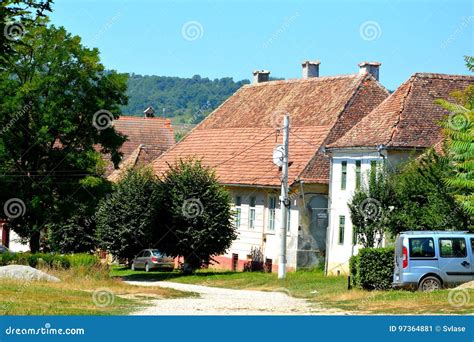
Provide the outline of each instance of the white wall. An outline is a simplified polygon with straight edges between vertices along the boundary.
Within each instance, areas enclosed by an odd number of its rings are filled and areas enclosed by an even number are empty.
[[[14,232],[11,229],[10,231],[10,235],[9,250],[13,252],[24,252],[29,251],[29,247],[27,244],[23,244],[20,240],[19,236]]]
[[[329,213],[330,213],[327,239],[328,243],[327,252],[327,272],[330,274],[347,274],[348,268],[348,262],[351,256],[357,253],[359,246],[353,246],[352,242],[353,238],[353,231],[350,216],[350,211],[347,204],[351,199],[356,189],[356,160],[361,160],[361,168],[362,182],[366,184],[371,165],[371,161],[376,161],[380,163],[384,160],[376,150],[356,150],[358,151],[332,152],[331,174],[329,194]],[[339,243],[339,216],[345,216],[344,244]],[[347,161],[347,167],[346,190],[341,190],[342,168],[342,162]]]
[[[245,260],[253,247],[261,248],[265,258],[271,258],[274,265],[278,263],[279,247],[280,235],[279,237],[280,220],[279,191],[272,189],[260,188],[232,187],[230,190],[234,203],[237,196],[241,196],[241,223],[238,232],[238,237],[224,256],[231,258],[234,253],[238,254],[240,260]],[[287,234],[287,267],[296,267],[296,254],[299,220],[299,212],[297,206],[296,200],[293,200],[290,209],[291,213],[290,228]],[[269,229],[269,199],[270,195],[276,197],[277,205],[275,216],[275,230]],[[255,228],[249,228],[250,196],[256,197],[256,213]]]

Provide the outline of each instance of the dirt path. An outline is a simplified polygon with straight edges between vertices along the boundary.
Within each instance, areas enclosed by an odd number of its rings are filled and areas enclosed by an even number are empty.
[[[344,314],[345,312],[334,309],[327,309],[321,308],[309,303],[305,300],[291,297],[285,289],[281,289],[281,291],[270,292],[229,289],[177,283],[161,281],[152,282],[146,281],[127,281],[128,284],[140,286],[157,286],[198,293],[200,297],[152,300],[152,305],[132,314],[135,315],[270,315],[311,315]]]

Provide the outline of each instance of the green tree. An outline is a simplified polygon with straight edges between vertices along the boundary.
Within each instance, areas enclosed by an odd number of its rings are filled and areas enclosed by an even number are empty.
[[[355,193],[348,205],[351,213],[351,220],[353,225],[354,241],[366,247],[380,247],[387,223],[387,215],[389,215],[391,207],[392,191],[390,184],[390,176],[388,170],[384,167],[372,167],[369,173],[367,184],[362,184],[360,188]]]
[[[15,47],[19,44],[24,44],[20,39],[25,33],[25,26],[30,26],[35,23],[38,19],[44,17],[46,12],[50,12],[52,1],[48,0],[38,1],[40,0],[2,0],[0,4],[0,70],[2,70],[10,59],[15,57]]]
[[[445,148],[446,157],[454,170],[453,174],[446,178],[447,185],[453,188],[456,199],[467,213],[474,219],[474,84],[464,90],[455,92],[451,95],[456,98],[457,102],[453,103],[441,99],[436,102],[451,113],[448,118],[443,124],[446,137],[447,138]],[[474,57],[466,57],[466,63],[469,70],[474,72]]]
[[[452,174],[450,166],[443,158],[434,153],[431,149],[418,158],[407,163],[396,173],[391,176],[392,196],[389,202],[393,209],[387,216],[387,229],[393,236],[402,231],[421,230],[460,230],[467,229],[469,220],[455,199],[452,194],[453,190],[444,180]]]
[[[5,213],[11,226],[21,237],[29,240],[31,251],[39,251],[41,232],[54,223],[62,223],[69,218],[71,211],[68,207],[77,198],[81,198],[81,203],[95,204],[94,194],[96,188],[104,186],[102,153],[110,155],[116,165],[121,156],[118,150],[126,138],[116,132],[111,124],[112,120],[120,115],[120,106],[126,104],[126,76],[106,71],[100,62],[98,50],[85,48],[78,36],[73,36],[60,27],[48,26],[44,21],[41,25],[28,27],[20,45],[15,46],[17,58],[9,60],[6,69],[0,72],[0,170],[0,200],[4,203],[14,198],[20,205],[11,209],[21,209],[20,216],[15,212]]]
[[[113,192],[104,198],[100,203],[97,211],[95,215],[95,221],[97,228],[97,238],[99,246],[108,251],[117,259],[130,261],[140,250],[152,247],[152,232],[156,223],[156,213],[158,209],[158,185],[157,180],[150,169],[133,169],[128,171],[125,175],[114,187]]]
[[[165,173],[160,183],[160,204],[158,214],[158,224],[155,231],[155,239],[160,250],[172,257],[184,257],[184,269],[185,273],[192,272],[205,264],[213,261],[212,257],[224,253],[231,245],[232,241],[236,239],[236,229],[233,224],[233,215],[231,209],[230,195],[224,187],[219,184],[213,171],[205,167],[197,160],[190,160],[186,161],[180,160]]]

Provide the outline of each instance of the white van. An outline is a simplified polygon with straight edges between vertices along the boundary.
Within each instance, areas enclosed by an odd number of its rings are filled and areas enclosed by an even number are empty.
[[[474,280],[474,234],[470,234],[466,232],[430,231],[414,231],[410,232],[403,232],[398,235],[395,244],[395,268],[393,278],[393,287],[415,287],[423,291],[430,291],[457,284],[467,282]]]

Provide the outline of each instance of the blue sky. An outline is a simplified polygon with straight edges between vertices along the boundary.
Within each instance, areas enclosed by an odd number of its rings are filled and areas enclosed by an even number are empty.
[[[357,72],[359,61],[381,61],[380,80],[388,89],[394,89],[415,72],[433,72],[467,74],[462,55],[474,55],[474,1],[448,0],[405,1],[401,0],[380,1],[194,1],[56,0],[51,18],[53,24],[65,26],[68,31],[81,36],[85,45],[99,48],[103,64],[110,69],[141,74],[190,77],[196,74],[209,78],[232,77],[237,80],[250,77],[253,69],[268,69],[274,77],[297,78],[301,76],[301,62],[308,59],[321,61],[320,72],[322,76]]]

